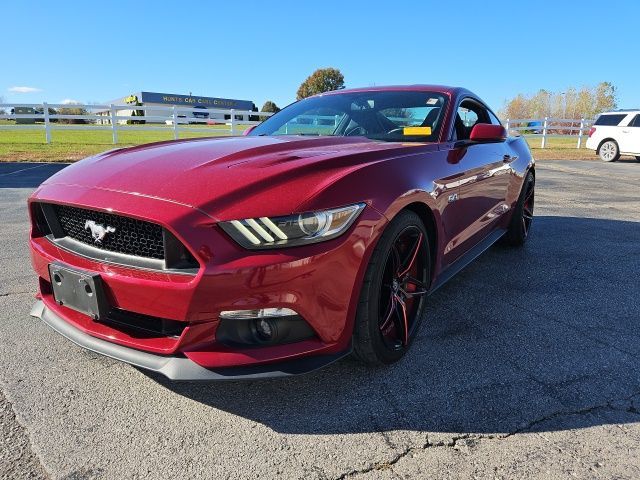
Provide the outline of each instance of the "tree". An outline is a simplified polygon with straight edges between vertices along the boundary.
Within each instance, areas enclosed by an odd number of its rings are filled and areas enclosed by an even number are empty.
[[[551,109],[551,99],[552,93],[544,89],[540,89],[529,101],[529,110],[528,114],[535,118],[542,118],[550,115]]]
[[[338,69],[332,68],[323,68],[315,71],[301,84],[297,92],[297,100],[303,99],[316,94],[335,90],[344,89],[344,76]]]
[[[594,108],[591,89],[588,87],[582,87],[578,92],[575,106],[577,114],[585,118],[592,118],[600,112],[595,112],[595,108]]]
[[[263,112],[277,113],[281,110],[273,101],[267,100],[262,107],[261,110]]]
[[[595,113],[599,113],[617,108],[617,89],[611,82],[601,82],[596,86],[594,95],[595,97],[594,101],[595,105]]]
[[[501,113],[503,117],[508,118],[514,119],[527,118],[530,112],[530,105],[528,104],[528,100],[523,94],[518,94],[517,96],[508,102],[506,104]]]
[[[263,105],[261,109],[262,112],[276,113],[280,111],[281,110],[273,101],[267,100]],[[259,120],[263,121],[270,117],[267,116],[261,116]]]
[[[544,117],[573,119],[578,122],[581,118],[591,119],[602,112],[617,108],[617,92],[615,86],[609,82],[602,82],[594,87],[585,86],[579,89],[570,86],[563,92],[550,92],[542,89],[532,96],[521,94],[506,102],[500,112],[505,119],[516,119],[533,118],[540,119]]]

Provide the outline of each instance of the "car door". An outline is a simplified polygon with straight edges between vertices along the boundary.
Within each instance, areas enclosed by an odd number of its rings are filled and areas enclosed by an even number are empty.
[[[640,114],[635,114],[631,119],[627,125],[620,127],[621,134],[620,135],[620,142],[619,147],[621,152],[627,153],[640,154]]]
[[[480,143],[476,144],[469,142],[470,132],[477,123],[500,124],[499,120],[483,105],[475,99],[467,98],[461,101],[457,108],[454,129],[450,143],[446,144],[450,150],[449,158],[454,160],[460,173],[457,179],[458,190],[456,195],[449,197],[449,218],[452,223],[450,228],[452,233],[445,249],[449,261],[454,261],[489,234],[496,228],[499,220],[509,209],[505,201],[507,191],[512,172],[511,163],[515,160],[505,142]]]

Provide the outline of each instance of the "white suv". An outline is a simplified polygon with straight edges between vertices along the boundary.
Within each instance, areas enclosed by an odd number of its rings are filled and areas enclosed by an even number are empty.
[[[586,147],[595,151],[603,161],[609,162],[613,162],[618,160],[621,154],[626,154],[634,156],[640,162],[640,110],[618,110],[620,111],[607,112],[600,115],[596,120],[589,132],[589,137],[586,143]]]

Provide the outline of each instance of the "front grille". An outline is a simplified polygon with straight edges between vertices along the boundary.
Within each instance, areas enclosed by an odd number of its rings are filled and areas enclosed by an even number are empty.
[[[108,263],[130,266],[137,268],[172,272],[191,275],[196,274],[200,264],[184,244],[170,231],[158,224],[121,215],[72,206],[35,202],[31,206],[32,226],[32,235],[45,237],[59,247],[85,257]]]
[[[164,260],[165,256],[163,233],[163,228],[159,225],[149,222],[113,214],[74,207],[61,205],[52,205],[61,228],[65,235],[85,244],[104,250],[123,254],[155,259]],[[100,242],[95,242],[90,230],[87,226],[87,221],[92,221],[105,227],[109,226],[115,229],[106,234]]]

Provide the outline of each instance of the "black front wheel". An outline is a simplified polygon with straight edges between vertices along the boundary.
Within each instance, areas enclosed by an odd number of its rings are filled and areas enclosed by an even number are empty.
[[[535,200],[535,178],[532,172],[527,172],[519,198],[513,211],[511,220],[507,231],[503,239],[506,244],[514,246],[520,246],[524,244],[530,235],[530,231],[532,226]]]
[[[409,211],[403,211],[395,217],[385,230],[376,247],[369,262],[362,289],[354,327],[354,353],[363,362],[373,364],[388,364],[399,360],[408,349],[416,335],[421,321],[424,315],[430,275],[430,254],[427,232],[423,223],[416,213]]]

